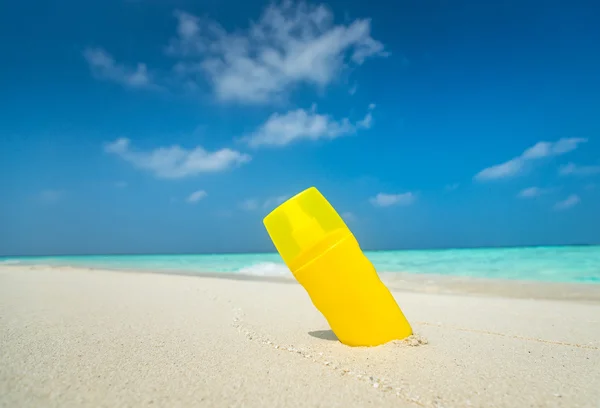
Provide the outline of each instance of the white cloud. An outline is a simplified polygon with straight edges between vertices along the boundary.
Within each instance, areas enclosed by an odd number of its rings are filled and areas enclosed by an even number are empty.
[[[120,188],[124,188],[128,187],[128,183],[125,181],[119,181],[115,183],[115,187]]]
[[[192,149],[186,149],[177,145],[157,148],[150,151],[143,151],[132,149],[130,145],[130,140],[126,138],[121,138],[106,145],[105,152],[116,155],[139,169],[149,171],[159,178],[174,179],[193,176],[203,173],[219,172],[251,161],[250,156],[228,148],[224,148],[213,152],[209,152],[199,146]]]
[[[299,109],[291,111],[284,114],[274,113],[254,132],[243,138],[251,147],[271,146],[272,147],[281,147],[300,140],[334,139],[340,137],[348,135],[355,134],[358,129],[367,129],[371,127],[372,123],[372,113],[368,112],[365,117],[354,124],[347,118],[336,120],[330,116],[325,114],[318,114],[314,105],[310,111]]]
[[[556,189],[550,188],[531,187],[523,189],[519,192],[517,196],[520,198],[533,198],[553,192]]]
[[[363,129],[367,129],[371,128],[373,119],[371,111],[375,110],[376,105],[374,103],[370,103],[368,107],[369,112],[368,112],[362,120],[360,120],[356,123],[356,127],[359,128]]]
[[[373,119],[372,120],[372,116],[371,112],[368,112],[363,119],[362,119],[357,122],[355,127],[361,129],[367,129],[371,128]]]
[[[136,88],[159,88],[153,82],[145,64],[139,62],[135,68],[132,68],[115,62],[114,58],[102,48],[88,48],[84,50],[83,55],[89,65],[93,75],[100,79],[106,80],[118,83],[127,87]]]
[[[449,192],[454,191],[458,189],[460,185],[459,183],[452,183],[454,184],[449,184],[444,187],[445,191]]]
[[[564,200],[559,202],[555,204],[554,208],[557,210],[565,210],[571,208],[580,203],[580,198],[577,194],[572,194]]]
[[[521,173],[529,162],[539,159],[561,155],[573,151],[581,144],[587,142],[587,139],[579,138],[564,138],[554,142],[548,142],[542,141],[527,149],[520,155],[506,162],[486,168],[475,175],[475,180],[480,181],[487,181],[512,177],[516,176]]]
[[[409,205],[413,203],[416,199],[416,195],[411,192],[408,192],[400,194],[392,194],[380,193],[373,197],[369,199],[372,205],[379,207],[386,207],[394,205]]]
[[[258,21],[250,23],[245,31],[228,32],[216,22],[201,18],[179,10],[174,14],[178,22],[176,37],[171,40],[167,48],[167,53],[180,59],[175,68],[176,72],[187,81],[197,83],[206,77],[213,88],[218,100],[257,104],[268,103],[280,99],[298,84],[308,84],[323,88],[336,80],[343,69],[350,65],[362,65],[367,58],[388,55],[381,43],[370,36],[370,19],[358,19],[348,24],[334,24],[334,15],[325,5],[309,5],[303,2],[295,3],[288,0],[278,5],[272,4],[264,10]]]
[[[568,163],[568,164],[560,167],[559,172],[560,175],[569,175],[584,176],[588,176],[598,174],[600,174],[600,165],[596,165],[580,166],[573,163]]]
[[[255,198],[248,199],[242,202],[240,205],[241,208],[247,211],[254,211],[260,209],[272,210],[273,209],[290,198],[290,195],[282,195],[278,196],[274,196],[263,200],[259,200]]]
[[[481,181],[485,181],[498,179],[511,177],[516,175],[522,171],[524,166],[524,160],[520,157],[518,158],[512,159],[504,163],[487,168],[478,173],[475,177],[476,180]]]
[[[193,204],[198,202],[207,196],[207,192],[203,190],[199,190],[192,193],[188,196],[187,201],[188,203]]]
[[[355,95],[358,89],[358,85],[355,84],[351,86],[348,91],[349,95]]]
[[[47,204],[51,204],[56,203],[62,199],[64,195],[64,192],[60,190],[48,189],[41,191],[39,195],[39,199],[44,203]]]
[[[579,144],[587,142],[587,139],[581,138],[563,138],[555,142],[540,142],[528,149],[523,154],[524,159],[533,159],[561,155],[575,150]]]

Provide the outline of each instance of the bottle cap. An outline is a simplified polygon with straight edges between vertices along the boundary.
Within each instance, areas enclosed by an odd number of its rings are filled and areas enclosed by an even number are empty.
[[[342,218],[325,198],[314,186],[305,190],[281,204],[265,217],[263,222],[274,244],[283,260],[289,267],[299,255],[315,246],[327,236],[339,229],[348,229]]]

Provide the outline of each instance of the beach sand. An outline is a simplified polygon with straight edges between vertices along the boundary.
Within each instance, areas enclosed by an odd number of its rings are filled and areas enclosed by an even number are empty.
[[[600,286],[554,285],[456,281],[446,284],[419,277],[393,280],[389,286],[416,333],[415,338],[372,348],[350,348],[339,343],[300,285],[287,282],[276,282],[49,267],[0,267],[0,407],[123,407],[127,406],[284,407],[424,407],[600,407]]]

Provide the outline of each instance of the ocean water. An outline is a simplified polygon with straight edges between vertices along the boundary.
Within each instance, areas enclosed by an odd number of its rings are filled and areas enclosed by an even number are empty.
[[[537,247],[501,248],[388,251],[365,252],[379,272],[393,273],[430,274],[450,276],[559,282],[600,283],[600,246],[566,246],[564,247]],[[277,254],[258,253],[254,254],[151,255],[62,256],[42,257],[8,257],[0,258],[0,264],[37,264],[97,268],[119,270],[140,270],[173,273],[200,274],[205,273],[223,273],[262,276],[292,276]]]

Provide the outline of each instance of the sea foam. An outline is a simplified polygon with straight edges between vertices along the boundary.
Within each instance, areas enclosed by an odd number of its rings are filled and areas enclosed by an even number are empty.
[[[237,273],[246,275],[259,276],[292,276],[290,270],[283,264],[271,262],[261,262],[249,266],[240,268]]]

